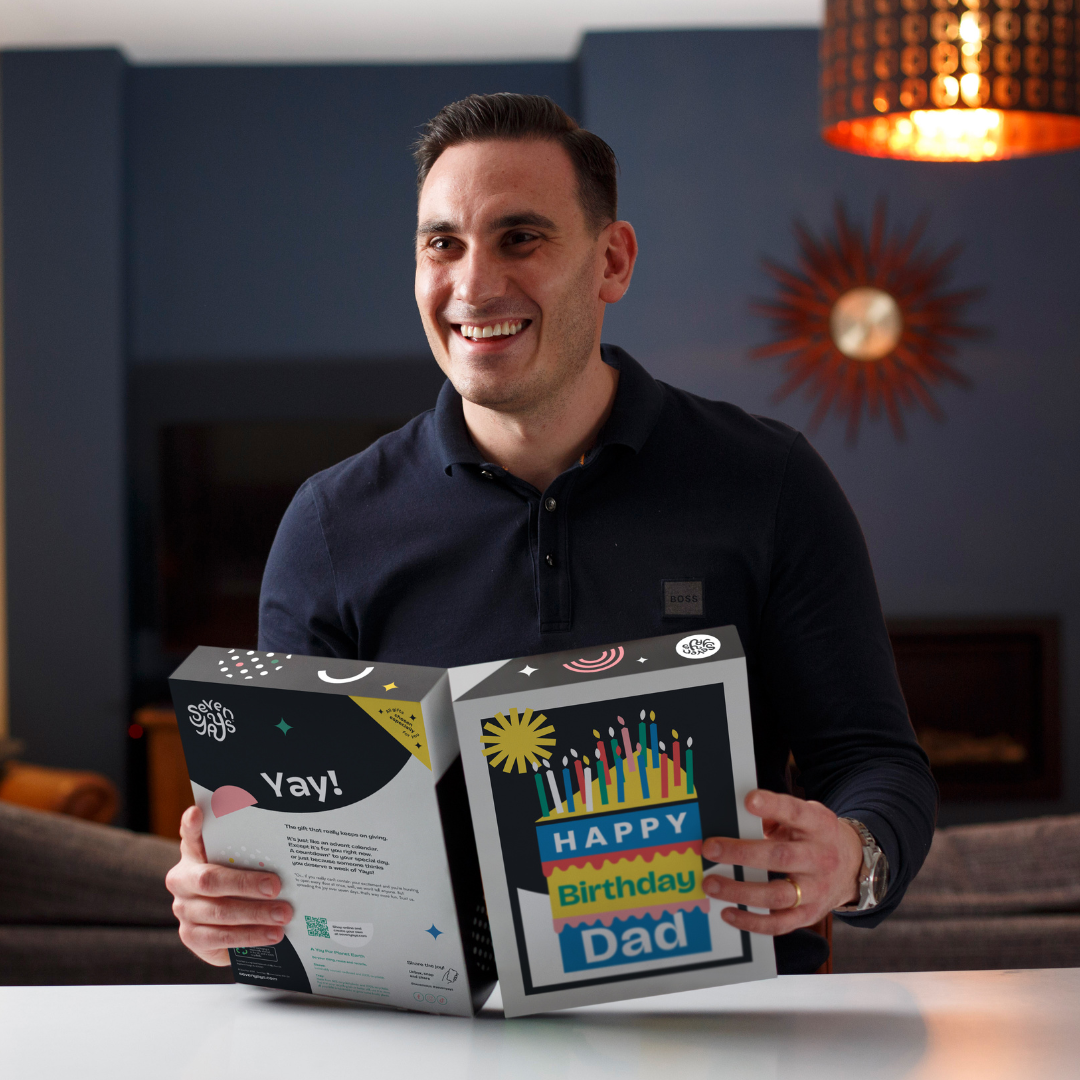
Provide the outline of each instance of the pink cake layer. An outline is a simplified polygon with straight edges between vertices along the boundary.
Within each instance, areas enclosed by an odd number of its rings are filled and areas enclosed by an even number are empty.
[[[696,909],[708,913],[709,909],[709,901],[706,897],[694,900],[674,901],[664,904],[622,909],[614,911],[553,919],[555,931],[559,932],[566,926],[574,927],[601,923],[608,928],[614,919],[640,918],[649,916],[659,921],[664,913],[673,913],[677,911],[691,911]]]
[[[701,839],[664,845],[621,850],[608,853],[603,852],[590,855],[583,855],[561,860],[555,860],[542,863],[543,874],[549,878],[554,870],[581,869],[588,865],[600,871],[605,863],[615,864],[626,862],[630,862],[639,857],[650,863],[656,856],[691,851],[701,855]]]

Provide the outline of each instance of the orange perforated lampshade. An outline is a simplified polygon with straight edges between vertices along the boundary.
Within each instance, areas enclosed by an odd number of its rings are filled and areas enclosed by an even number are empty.
[[[982,161],[1080,149],[1080,0],[828,0],[821,46],[822,137],[837,148],[874,156],[939,161]]]

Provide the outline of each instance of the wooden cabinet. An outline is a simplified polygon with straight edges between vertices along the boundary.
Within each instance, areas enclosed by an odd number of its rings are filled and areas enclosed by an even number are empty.
[[[194,802],[174,710],[166,706],[147,706],[135,711],[134,721],[144,729],[147,746],[147,778],[150,832],[160,836],[175,840],[179,834],[180,820],[185,809]]]

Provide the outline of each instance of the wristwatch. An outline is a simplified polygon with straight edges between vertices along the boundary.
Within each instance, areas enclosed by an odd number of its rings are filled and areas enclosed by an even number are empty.
[[[886,856],[864,824],[854,819],[843,817],[838,820],[845,822],[857,832],[862,842],[863,867],[859,879],[859,900],[833,910],[837,913],[849,913],[866,911],[875,907],[884,899],[888,889],[889,870]]]

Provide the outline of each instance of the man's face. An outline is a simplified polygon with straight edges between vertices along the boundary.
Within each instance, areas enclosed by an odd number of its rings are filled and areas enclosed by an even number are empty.
[[[459,393],[470,402],[513,415],[556,407],[586,366],[597,345],[605,305],[600,297],[604,277],[606,237],[592,234],[578,197],[577,179],[569,156],[557,142],[492,140],[451,146],[438,157],[421,190],[418,209],[415,295],[434,356]]]

